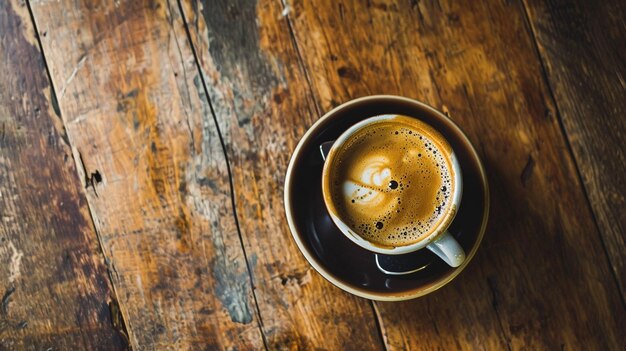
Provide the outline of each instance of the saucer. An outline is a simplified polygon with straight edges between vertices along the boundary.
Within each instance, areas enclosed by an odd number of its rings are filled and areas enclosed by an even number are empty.
[[[405,300],[425,295],[445,285],[460,273],[471,260],[479,246],[485,231],[489,208],[488,187],[484,169],[473,146],[459,128],[444,115],[428,106],[413,100],[391,96],[376,96],[353,100],[332,110],[315,123],[305,134],[296,148],[289,164],[285,185],[285,208],[291,232],[300,250],[311,265],[323,276],[337,287],[361,297],[377,300]],[[464,189],[459,211],[448,230],[465,250],[467,257],[461,266],[453,269],[426,248],[412,253],[393,256],[377,255],[356,245],[343,235],[330,218],[322,197],[321,180],[323,160],[320,156],[320,145],[335,139],[351,126],[361,120],[381,114],[400,114],[420,119],[434,127],[447,139],[457,155],[462,170]],[[379,267],[380,261],[384,261],[387,268],[413,261],[421,268],[409,274],[384,273]]]

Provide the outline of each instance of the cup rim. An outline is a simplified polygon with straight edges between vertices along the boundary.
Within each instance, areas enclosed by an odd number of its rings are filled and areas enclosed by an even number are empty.
[[[473,145],[457,124],[440,111],[420,101],[396,95],[371,95],[357,98],[339,105],[327,112],[310,127],[301,138],[293,152],[285,175],[284,192],[284,204],[286,217],[291,234],[301,253],[313,268],[328,281],[339,288],[354,295],[364,298],[381,301],[400,301],[412,299],[426,295],[439,289],[447,284],[459,275],[474,257],[482,241],[486,229],[490,206],[489,185],[484,166]],[[485,184],[484,193],[485,202],[482,221],[476,241],[462,264],[443,278],[419,288],[410,291],[393,294],[385,293],[379,294],[345,284],[341,279],[328,272],[306,246],[302,239],[294,221],[291,209],[290,190],[292,186],[292,176],[298,156],[306,142],[318,129],[322,125],[340,111],[355,104],[371,100],[386,100],[384,99],[398,101],[416,105],[433,113],[449,122],[464,142],[469,146],[468,150],[478,162],[478,167],[482,183]]]
[[[364,128],[370,125],[384,120],[391,119],[402,115],[392,114],[381,114],[364,119],[351,126],[340,135],[335,141],[326,157],[322,174],[322,187],[324,203],[329,213],[330,217],[341,232],[345,236],[354,243],[367,250],[377,253],[389,255],[399,255],[414,252],[423,249],[445,233],[453,221],[460,206],[463,186],[462,181],[462,171],[454,151],[445,138],[444,141],[451,151],[449,158],[454,174],[454,191],[450,206],[435,228],[431,233],[416,242],[406,245],[387,248],[378,246],[361,237],[351,228],[335,213],[335,209],[333,204],[329,202],[326,195],[329,190],[328,187],[329,164],[342,145],[353,135]],[[425,122],[420,120],[420,121],[439,133],[436,129]]]

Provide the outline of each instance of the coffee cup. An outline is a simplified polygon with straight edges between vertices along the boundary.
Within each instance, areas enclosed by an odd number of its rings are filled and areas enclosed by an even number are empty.
[[[312,268],[335,286],[357,296],[380,301],[398,301],[416,298],[433,292],[449,283],[464,270],[475,255],[484,236],[489,216],[489,189],[485,169],[476,150],[466,135],[447,115],[421,102],[400,96],[378,95],[358,98],[341,104],[325,114],[308,129],[294,149],[285,175],[284,194],[285,215],[294,242]],[[377,245],[389,249],[388,245],[379,245],[374,237],[373,251],[354,242],[359,238],[342,231],[331,217],[322,189],[324,167],[331,166],[325,160],[334,144],[336,152],[344,149],[349,140],[341,142],[340,137],[363,120],[389,114],[406,116],[422,121],[442,135],[450,146],[458,165],[451,159],[450,174],[459,174],[459,201],[462,192],[462,204],[455,201],[456,209],[449,218],[449,226],[431,225],[440,233],[424,247],[413,252],[399,255],[399,251],[389,254],[376,253]],[[444,236],[447,231],[462,248],[466,256],[458,267],[453,267],[426,247]],[[453,199],[456,191],[449,190],[448,197]],[[391,228],[391,222],[385,222],[383,228]],[[350,222],[338,213],[343,222]],[[416,183],[412,182],[409,189],[413,189]],[[397,248],[405,245],[390,245]],[[410,202],[402,199],[402,204]]]
[[[435,128],[416,118],[392,114],[369,117],[353,125],[336,139],[325,156],[322,178],[323,199],[331,219],[344,236],[360,247],[379,254],[396,255],[411,253],[425,248],[433,252],[451,267],[459,267],[465,259],[465,252],[448,230],[460,206],[463,186],[461,169],[456,154],[446,140]]]

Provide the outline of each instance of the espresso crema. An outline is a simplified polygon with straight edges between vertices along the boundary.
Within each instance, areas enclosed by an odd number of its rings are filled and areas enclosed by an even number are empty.
[[[353,133],[337,150],[333,150],[327,161],[329,169],[327,184],[324,184],[324,195],[332,205],[329,209],[358,235],[373,244],[385,247],[406,246],[420,241],[430,235],[453,209],[452,198],[455,188],[454,172],[451,162],[452,149],[441,134],[428,125],[415,118],[397,115],[367,125]]]

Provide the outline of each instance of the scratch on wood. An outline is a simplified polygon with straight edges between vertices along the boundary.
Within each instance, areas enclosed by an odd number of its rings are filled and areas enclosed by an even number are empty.
[[[521,174],[521,182],[524,187],[525,187],[528,181],[532,175],[534,168],[535,162],[532,156],[530,155],[529,154],[528,159],[528,160]]]
[[[343,3],[339,3],[339,12],[341,20],[344,21],[345,18],[344,7]]]
[[[487,280],[489,288],[492,294],[492,305],[495,310],[499,309],[498,308],[498,296],[496,284],[495,280],[492,278],[488,278]]]
[[[615,72],[618,79],[623,89],[626,89],[626,84],[624,80],[621,75],[621,73],[616,71],[617,72]]]
[[[425,27],[425,24],[424,15],[422,12],[422,11],[419,1],[412,1],[412,8],[417,11],[419,23],[420,23],[421,27]]]
[[[9,245],[12,251],[12,254],[10,264],[10,270],[9,283],[13,283],[16,279],[20,277],[21,273],[20,270],[21,264],[21,260],[23,256],[23,252],[17,249],[13,243],[9,241]]]
[[[83,55],[81,59],[80,59],[67,80],[66,81],[62,89],[61,88],[60,98],[63,98],[65,94],[67,88],[71,82],[75,77],[80,68],[82,68],[87,58],[87,55]]]
[[[507,350],[510,351],[512,350],[511,343],[505,332],[504,326],[502,322],[502,317],[501,319],[499,308],[498,310],[499,305],[499,301],[500,295],[498,291],[496,278],[492,277],[488,277],[487,280],[488,286],[492,294],[492,305],[496,314],[497,319],[501,334],[505,340],[507,346]]]
[[[8,310],[10,302],[11,295],[15,292],[15,288],[14,286],[10,286],[5,292],[2,298],[2,310],[6,315],[8,312]]]

